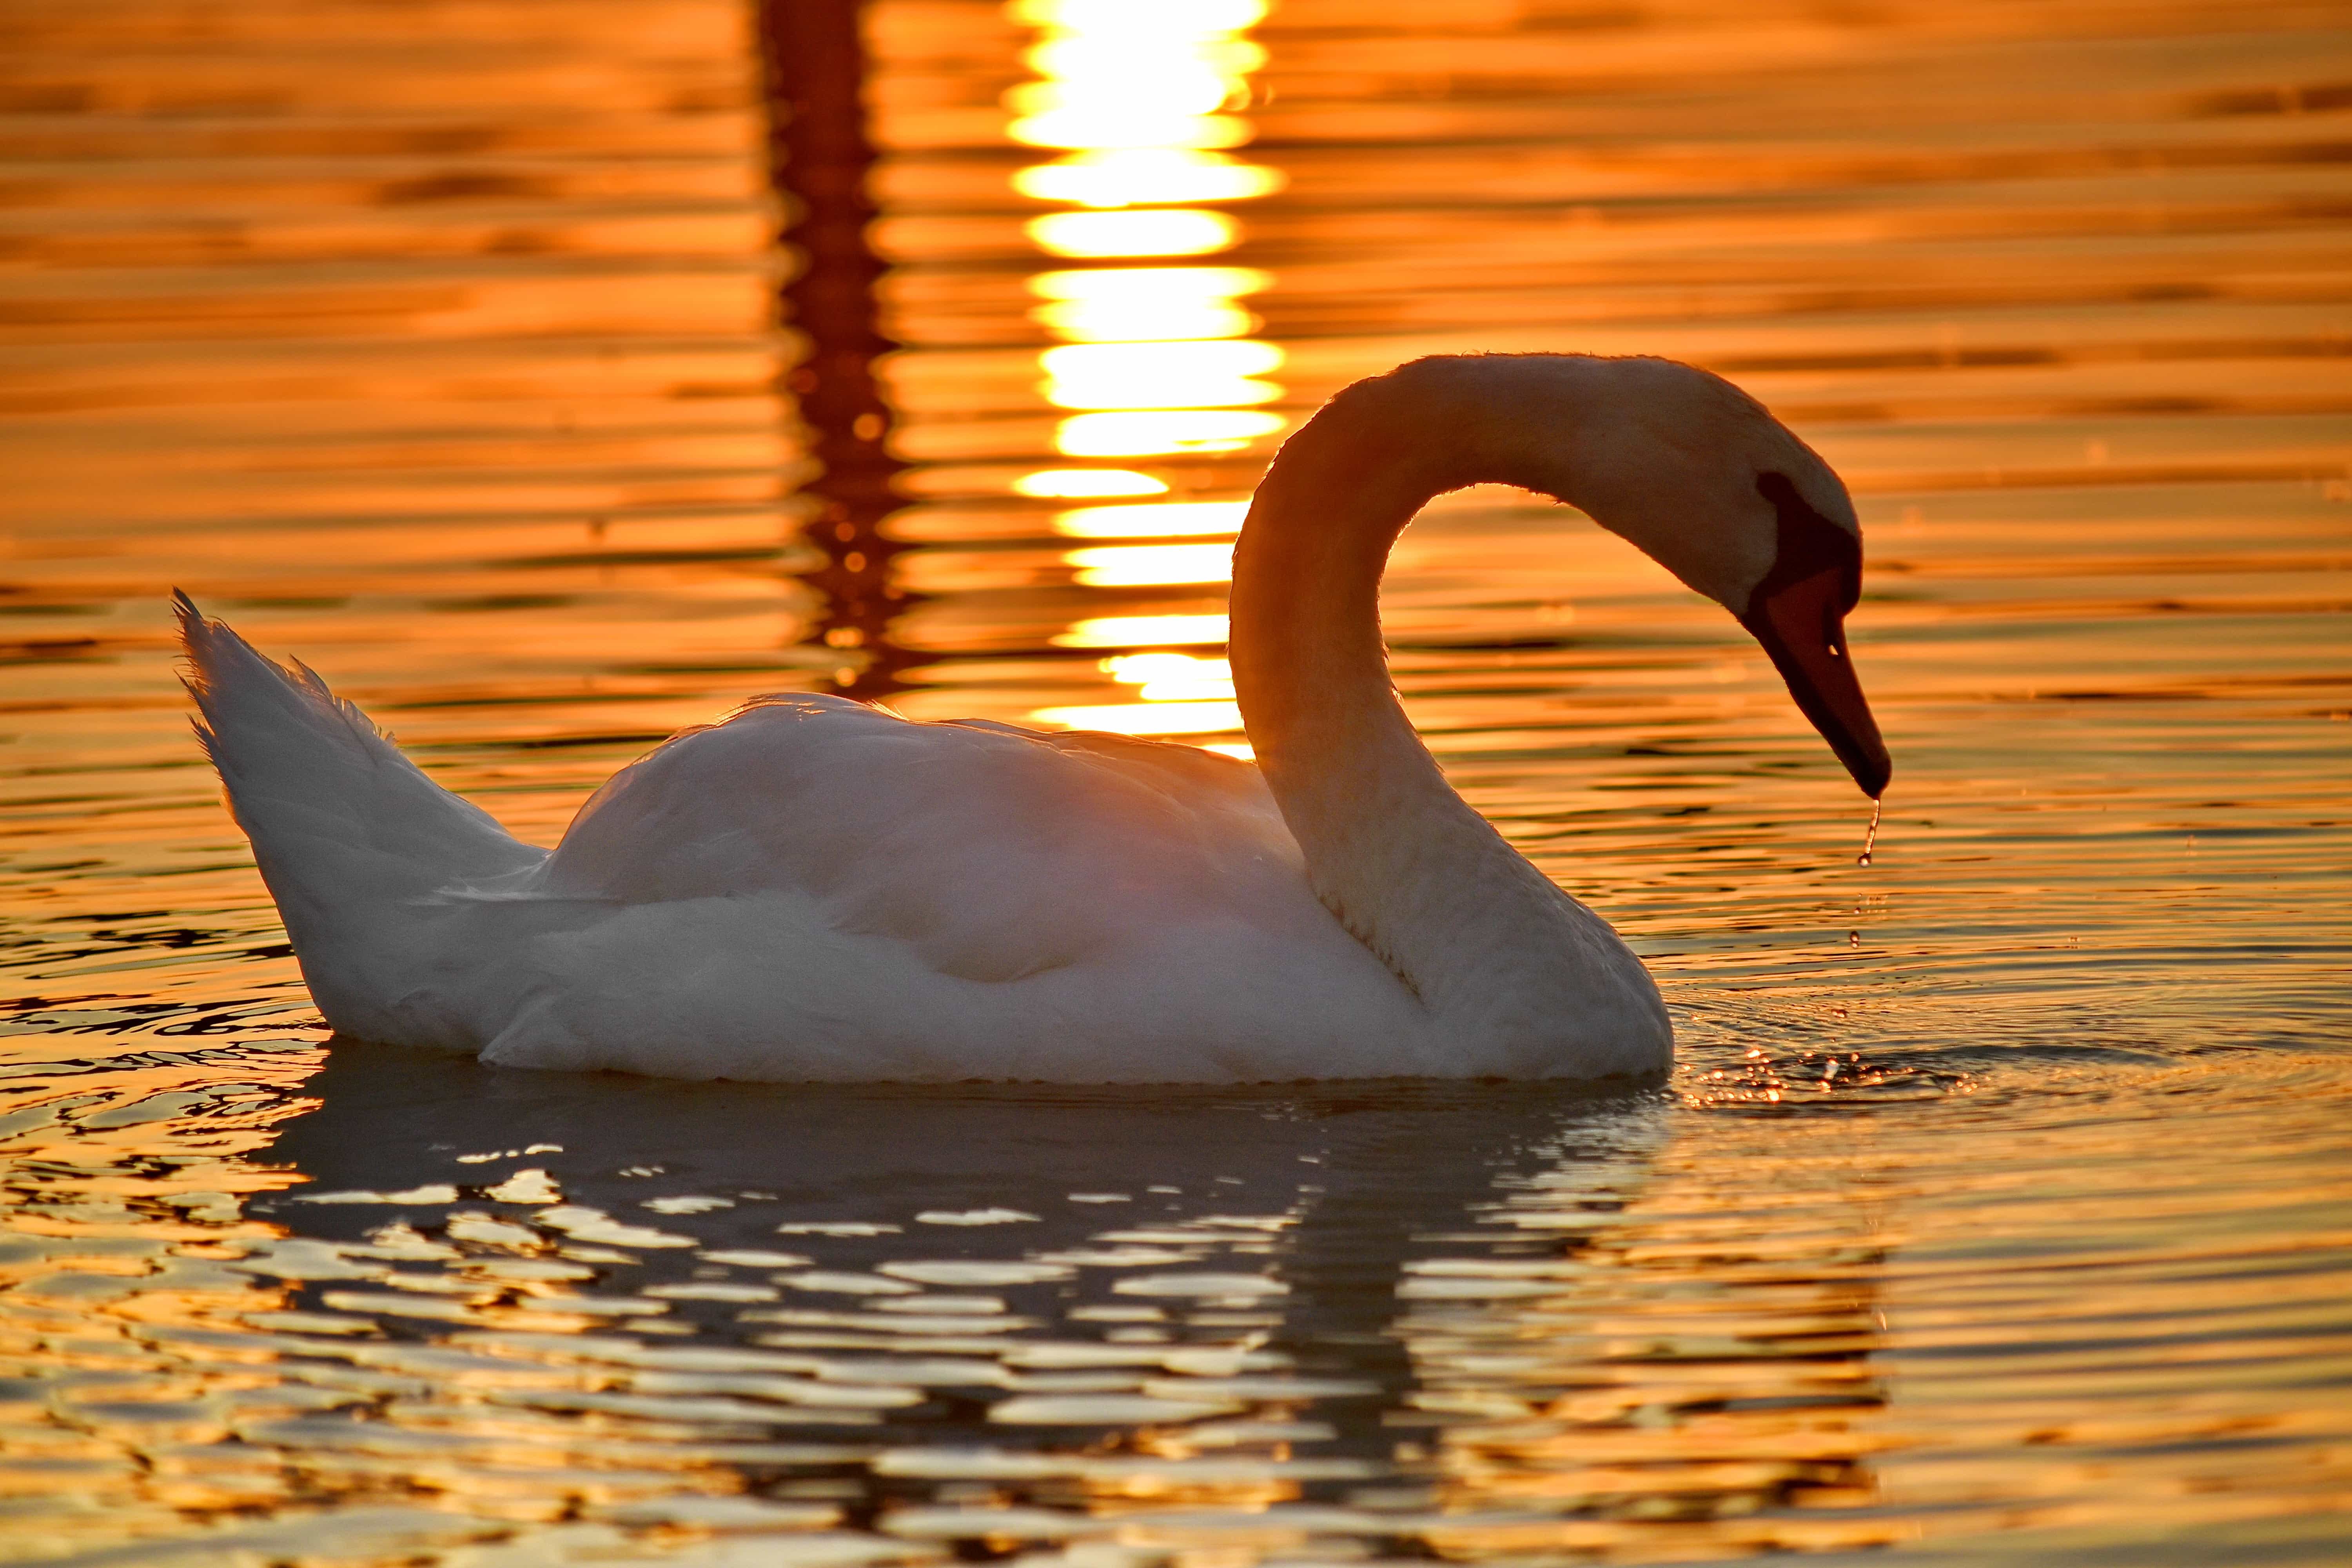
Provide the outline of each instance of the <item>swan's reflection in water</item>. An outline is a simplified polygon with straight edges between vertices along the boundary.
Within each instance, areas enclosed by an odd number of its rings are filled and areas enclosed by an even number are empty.
[[[265,1159],[305,1179],[245,1205],[250,1240],[226,1267],[276,1295],[226,1298],[174,1331],[175,1352],[240,1382],[235,1430],[202,1439],[214,1500],[252,1517],[327,1502],[377,1551],[499,1563],[757,1547],[759,1562],[863,1563],[1016,1552],[1074,1563],[1580,1552],[1603,1558],[1801,1542],[1792,1507],[1867,1495],[1853,1415],[1870,1406],[1867,1254],[1789,1258],[1727,1293],[1722,1247],[1672,1181],[1657,1208],[1664,1104],[1514,1085],[1187,1091],[799,1089],[506,1072],[420,1053],[339,1045]],[[255,1472],[240,1504],[229,1459]]]
[[[1485,1217],[1552,1242],[1539,1260],[1477,1254],[1409,1264],[1397,1336],[1412,1351],[1419,1384],[1407,1405],[1445,1419],[1430,1456],[1444,1511],[1481,1520],[1432,1532],[1441,1545],[1467,1555],[1611,1550],[1636,1521],[1649,1550],[1710,1557],[1727,1552],[1886,1545],[1901,1534],[1863,1513],[1878,1500],[1867,1457],[1885,1441],[1868,1423],[1888,1403],[1883,1376],[1871,1364],[1885,1327],[1879,1299],[1888,1248],[1853,1201],[1811,1204],[1809,1226],[1769,1232],[1757,1226],[1756,1194],[1713,1174],[1675,1171],[1666,1161],[1627,1202],[1601,1170],[1570,1162],[1536,1174]],[[1514,1510],[1554,1516],[1509,1522]]]

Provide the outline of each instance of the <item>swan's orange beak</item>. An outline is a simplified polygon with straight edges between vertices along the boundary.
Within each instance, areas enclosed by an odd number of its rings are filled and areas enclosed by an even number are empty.
[[[1859,595],[1861,562],[1859,543],[1850,533],[1811,510],[1780,475],[1767,475],[1759,487],[1780,511],[1780,554],[1773,569],[1755,591],[1741,622],[1768,652],[1801,710],[1820,732],[1864,793],[1875,799],[1882,795],[1891,776],[1892,762],[1855,673],[1844,637],[1843,620]]]

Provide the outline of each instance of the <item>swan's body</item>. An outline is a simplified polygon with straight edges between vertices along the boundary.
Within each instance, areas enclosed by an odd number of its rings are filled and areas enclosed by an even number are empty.
[[[427,778],[307,670],[289,674],[181,601],[202,733],[252,842],[316,1001],[341,1034],[478,1052],[519,1066],[767,1079],[976,1079],[1090,1082],[1496,1075],[1596,1077],[1663,1068],[1672,1033],[1657,991],[1637,959],[1600,919],[1514,852],[1447,784],[1420,744],[1385,679],[1376,584],[1391,541],[1431,495],[1480,479],[1512,480],[1571,499],[1743,616],[1790,668],[1750,604],[1792,570],[1791,504],[1831,553],[1853,525],[1842,487],[1811,452],[1738,393],[1710,376],[1661,362],[1536,357],[1426,361],[1345,393],[1286,447],[1259,492],[1235,556],[1232,656],[1257,767],[1186,747],[979,723],[915,724],[837,697],[777,696],[661,746],[594,796],[552,853],[522,844]],[[1669,473],[1646,494],[1618,494],[1629,459],[1656,463],[1662,416],[1676,438],[1664,444],[1706,483]],[[1678,509],[1720,508],[1734,519],[1713,546]],[[1680,441],[1718,439],[1708,463],[1675,453]]]

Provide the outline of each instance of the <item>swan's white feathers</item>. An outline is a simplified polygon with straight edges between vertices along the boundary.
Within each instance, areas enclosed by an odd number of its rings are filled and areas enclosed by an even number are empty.
[[[223,624],[204,619],[183,595],[174,600],[188,660],[185,679],[199,707],[196,731],[216,768],[301,963],[314,1000],[340,1029],[369,1037],[460,1047],[475,1042],[466,1018],[439,1004],[430,976],[449,962],[441,942],[411,940],[421,922],[415,905],[446,884],[529,872],[545,853],[516,841],[487,814],[427,780],[354,706],[335,698],[314,673],[268,661]]]
[[[1297,850],[1254,770],[1186,747],[1042,735],[999,725],[910,723],[843,698],[785,695],[757,700],[720,725],[686,732],[617,775],[581,812],[549,861],[543,881],[550,894],[635,905],[768,892],[806,897],[836,931],[898,940],[938,973],[975,981],[1015,981],[1141,940],[1197,910],[1266,912],[1301,877]],[[1180,749],[1215,766],[1174,758]]]
[[[1331,921],[1306,888],[1297,851],[1255,769],[1187,747],[974,722],[914,724],[841,698],[783,696],[757,700],[723,723],[684,732],[614,777],[588,802],[552,854],[514,841],[487,816],[433,783],[314,675],[278,666],[188,605],[182,615],[204,732],[292,937],[315,1000],[338,1031],[361,1037],[468,1050],[504,1065],[781,1080],[1032,1079],[1068,1081],[1199,1081],[1437,1072],[1402,989]]]

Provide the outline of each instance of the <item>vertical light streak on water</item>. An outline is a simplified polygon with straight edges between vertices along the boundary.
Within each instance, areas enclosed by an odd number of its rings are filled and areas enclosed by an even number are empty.
[[[1262,0],[1174,7],[1102,0],[1016,0],[1010,14],[1039,33],[1024,58],[1039,76],[1005,95],[1013,141],[1062,153],[1013,176],[1021,194],[1066,208],[1030,218],[1025,232],[1047,256],[1087,263],[1032,275],[1033,318],[1062,344],[1039,354],[1045,399],[1066,411],[1053,439],[1063,457],[1146,466],[1033,472],[1015,487],[1085,494],[1087,484],[1167,483],[1169,460],[1240,451],[1281,431],[1285,419],[1259,406],[1280,399],[1281,347],[1251,335],[1261,323],[1241,302],[1274,283],[1258,268],[1171,263],[1223,253],[1241,244],[1241,226],[1217,205],[1253,200],[1281,189],[1279,171],[1242,161],[1227,151],[1248,142],[1249,75],[1264,64],[1265,51],[1244,35],[1265,13]],[[1129,656],[1112,655],[1099,668],[1140,701],[1038,708],[1030,716],[1045,723],[1143,734],[1213,733],[1240,728],[1223,661],[1175,653],[1166,644],[1223,640],[1222,617],[1200,616],[1181,631],[1159,617],[1091,617],[1055,639],[1067,647],[1151,648],[1149,679]],[[1224,583],[1242,503],[1173,501],[1077,509],[1055,519],[1055,531],[1088,539],[1220,536],[1216,544],[1092,544],[1065,553],[1079,584],[1103,588]]]

